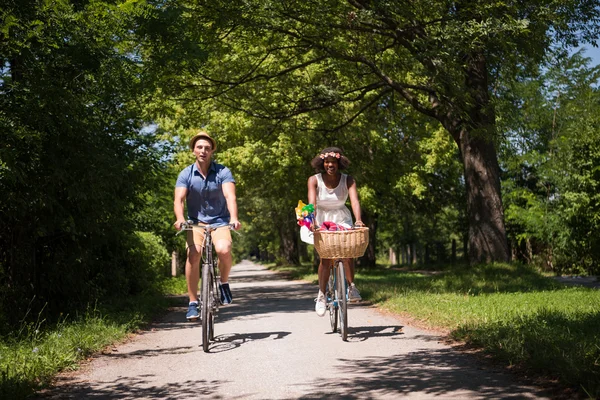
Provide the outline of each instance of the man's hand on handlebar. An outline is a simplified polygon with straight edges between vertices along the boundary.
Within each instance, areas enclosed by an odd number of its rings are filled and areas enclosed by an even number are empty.
[[[182,229],[184,224],[186,224],[186,221],[184,220],[178,220],[173,224],[176,230],[181,231]]]
[[[230,222],[230,226],[232,226],[233,230],[239,230],[241,227],[241,223],[237,220],[231,220]]]

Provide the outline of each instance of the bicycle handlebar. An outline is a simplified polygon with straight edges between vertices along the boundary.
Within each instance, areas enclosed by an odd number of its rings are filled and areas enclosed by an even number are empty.
[[[180,229],[177,233],[178,234],[186,230],[193,230],[194,226],[204,229],[211,228],[216,228],[228,226],[230,230],[234,230],[234,224],[229,223],[229,224],[220,223],[212,224],[200,225],[200,223],[195,223],[195,222],[191,220],[187,220],[187,221],[181,224]]]

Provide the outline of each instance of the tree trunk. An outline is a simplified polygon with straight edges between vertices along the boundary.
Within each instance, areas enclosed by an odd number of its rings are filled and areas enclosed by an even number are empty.
[[[468,90],[466,103],[455,112],[440,119],[457,143],[463,163],[467,204],[467,216],[469,223],[469,262],[474,263],[500,261],[505,262],[510,261],[510,251],[506,234],[500,184],[500,172],[494,140],[496,132],[494,107],[490,100],[485,56],[480,51],[465,56],[465,83]]]
[[[467,214],[469,222],[469,233],[468,238],[469,260],[472,263],[501,261],[507,263],[510,259],[510,255],[504,222],[504,215],[501,195],[499,169],[495,147],[491,141],[480,138],[473,138],[464,130],[461,134],[460,148],[464,164],[464,173],[467,198]]]
[[[288,223],[280,224],[279,234],[280,232],[280,255],[283,260],[288,264],[297,265],[300,263],[299,257],[298,238],[298,231],[295,224]]]
[[[375,238],[377,230],[378,222],[378,216],[363,211],[362,215],[362,219],[365,224],[369,229],[369,243],[364,255],[358,259],[358,264],[364,267],[374,267],[376,264],[376,245]]]

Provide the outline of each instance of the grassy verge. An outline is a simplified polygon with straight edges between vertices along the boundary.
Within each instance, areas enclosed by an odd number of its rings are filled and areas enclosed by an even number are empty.
[[[436,273],[382,269],[359,271],[356,278],[363,298],[395,313],[409,315],[427,326],[448,331],[451,337],[479,347],[507,365],[515,366],[545,376],[558,379],[561,383],[574,387],[591,398],[600,398],[600,290],[566,287],[526,266],[518,265],[495,264],[469,267],[458,266]],[[308,266],[300,266],[291,276],[315,282],[317,277]]]
[[[133,297],[91,307],[82,315],[65,316],[57,323],[50,325],[43,320],[44,310],[39,311],[38,323],[24,324],[15,332],[0,338],[0,399],[24,399],[49,384],[54,376],[59,372],[76,368],[81,360],[111,344],[123,340],[131,333],[143,326],[169,305],[162,293],[179,293],[178,288],[181,284],[178,279],[163,282],[162,291],[149,295]]]

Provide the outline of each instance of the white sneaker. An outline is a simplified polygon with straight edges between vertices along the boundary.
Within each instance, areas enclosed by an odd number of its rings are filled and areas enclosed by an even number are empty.
[[[348,289],[348,301],[353,302],[357,302],[362,300],[362,298],[359,291],[356,287],[354,283],[351,283]]]
[[[316,304],[315,305],[315,310],[318,316],[322,317],[325,315],[326,311],[326,303],[324,294],[320,291],[319,290],[318,296],[315,300]]]

